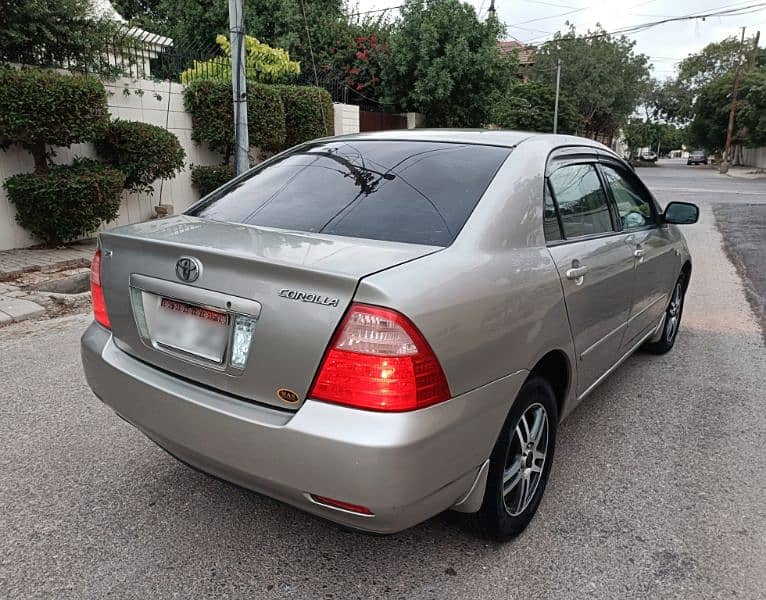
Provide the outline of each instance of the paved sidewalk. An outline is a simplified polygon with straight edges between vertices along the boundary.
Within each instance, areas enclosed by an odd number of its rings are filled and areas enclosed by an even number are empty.
[[[752,179],[766,179],[766,172],[762,169],[751,167],[734,166],[730,167],[726,175],[727,176],[735,178]]]
[[[13,281],[26,273],[37,271],[57,271],[79,267],[88,267],[95,250],[95,240],[87,240],[59,248],[21,249],[0,251],[0,326],[40,316],[46,314],[46,308],[31,299],[32,295]]]
[[[83,266],[89,266],[95,249],[95,240],[86,240],[68,246],[57,248],[21,249],[0,251],[0,282],[7,281],[30,271],[50,271]]]

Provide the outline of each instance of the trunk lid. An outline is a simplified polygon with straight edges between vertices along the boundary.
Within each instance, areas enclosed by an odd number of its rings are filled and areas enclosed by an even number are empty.
[[[166,371],[244,399],[295,410],[302,404],[333,332],[353,298],[359,280],[365,276],[438,251],[441,247],[380,241],[289,231],[204,220],[185,215],[128,226],[99,234],[102,251],[102,285],[116,345],[133,356]],[[248,356],[241,368],[233,368],[235,343],[234,324],[238,333],[243,322],[243,331],[254,325]],[[185,272],[192,265],[199,265],[196,281],[184,281]],[[195,259],[182,265],[176,273],[180,258]]]

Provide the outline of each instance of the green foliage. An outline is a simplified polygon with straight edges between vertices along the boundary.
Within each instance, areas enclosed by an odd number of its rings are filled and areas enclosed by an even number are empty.
[[[108,124],[108,113],[106,95],[103,85],[96,79],[79,75],[67,75],[32,68],[18,69],[4,67],[0,69],[0,149],[13,144],[20,145],[32,153],[35,159],[35,170],[42,172],[47,168],[46,145],[67,146],[92,139]]]
[[[120,204],[120,197],[124,184],[124,174],[116,168],[95,161],[83,159],[71,165],[54,165],[45,173],[17,174],[7,179],[3,184],[17,212],[16,219],[20,225],[48,244],[55,244],[76,239],[94,231],[100,224],[113,220],[117,216]]]
[[[209,47],[217,35],[229,31],[228,4],[221,0],[118,0],[118,5],[126,5],[138,24],[151,31],[172,37],[176,47],[196,49]],[[248,0],[244,6],[245,32],[274,47],[285,48],[294,59],[305,65],[309,65],[311,59],[302,9],[301,0]],[[342,0],[304,0],[305,10],[318,68],[329,63],[329,53],[342,17]],[[144,7],[131,7],[136,1]]]
[[[326,90],[312,86],[283,86],[275,86],[280,93],[284,108],[286,136],[285,147],[291,147],[305,141],[334,134],[334,116],[332,98]]]
[[[533,81],[526,83],[519,83],[512,85],[509,89],[494,105],[492,117],[493,124],[509,129],[543,132],[551,132],[553,127],[555,102],[555,88],[545,84]],[[560,94],[559,100],[558,133],[576,134],[581,128],[582,123],[575,103],[566,95]]]
[[[192,139],[199,143],[207,143],[210,149],[223,153],[227,163],[234,149],[232,88],[230,83],[208,79],[194,81],[184,89],[184,104],[187,111],[191,114],[193,127]],[[249,144],[267,150],[279,150],[285,145],[285,114],[280,94],[274,87],[249,82],[247,88]]]
[[[388,39],[392,28],[382,21],[380,17],[357,24],[349,23],[339,26],[337,37],[330,49],[330,65],[323,67],[333,78],[341,79],[350,90],[348,101],[352,103],[359,103],[368,100],[379,101],[382,97],[384,89],[382,83],[383,64],[387,59],[390,48]]]
[[[174,134],[161,127],[141,122],[117,120],[109,125],[95,141],[96,149],[105,160],[120,169],[125,174],[125,187],[137,191],[153,191],[152,184],[157,178],[171,178],[182,169],[186,155],[177,138]]]
[[[730,72],[715,79],[701,89],[694,105],[694,118],[690,127],[691,138],[694,144],[708,150],[716,152],[722,150],[725,144],[734,78],[735,74]],[[756,146],[766,142],[766,71],[760,69],[753,71],[742,71],[738,95],[738,108],[733,132],[748,145]]]
[[[233,167],[229,165],[222,165],[210,166],[194,165],[191,169],[191,173],[192,185],[197,189],[201,196],[205,196],[233,178],[235,174]]]
[[[300,73],[300,64],[290,60],[289,53],[280,48],[273,48],[252,36],[245,35],[246,67],[246,79],[264,83],[280,83]],[[232,53],[230,41],[223,35],[218,35],[215,40],[225,55],[206,61],[195,61],[192,67],[182,72],[180,77],[182,83],[189,83],[196,80],[209,78],[226,81],[231,80],[232,66]]]
[[[399,105],[404,110],[425,113],[428,125],[457,127],[478,126],[488,122],[493,98],[506,89],[515,75],[516,63],[511,57],[502,55],[497,45],[497,39],[502,30],[495,19],[479,20],[473,7],[457,0],[406,0],[395,28],[390,37],[390,50],[383,66],[383,80],[386,101]]]
[[[653,122],[632,117],[623,129],[623,135],[630,151],[631,157],[637,156],[641,148],[650,147],[655,150],[659,147],[661,153],[673,150],[677,150],[688,144],[688,131],[686,127],[678,127],[673,124]]]
[[[535,54],[535,79],[552,86],[555,82],[557,61],[561,60],[561,87],[575,102],[588,133],[612,135],[628,118],[651,88],[647,56],[633,52],[635,43],[624,36],[616,37],[608,34],[600,27],[594,32],[589,31],[584,35],[578,35],[572,26],[568,32],[556,34],[552,40],[542,45]]]
[[[679,63],[676,76],[658,84],[650,102],[655,115],[663,119],[680,123],[687,122],[694,117],[694,104],[696,98],[704,87],[720,77],[735,70],[741,56],[740,39],[731,35],[719,42],[710,43],[699,52],[690,54]],[[754,42],[754,38],[745,39],[743,63],[751,58]],[[766,66],[766,58],[762,50],[755,54],[755,62],[753,66]]]
[[[57,67],[65,66],[70,69],[86,71],[111,71],[102,59],[108,41],[116,29],[115,24],[108,20],[95,17],[98,12],[93,9],[93,0],[0,0],[0,62],[14,62],[30,65]]]

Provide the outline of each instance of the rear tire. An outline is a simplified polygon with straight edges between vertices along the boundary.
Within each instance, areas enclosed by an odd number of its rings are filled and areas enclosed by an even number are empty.
[[[682,273],[679,277],[673,290],[671,300],[666,310],[662,333],[661,337],[658,341],[645,344],[644,348],[649,352],[655,354],[664,354],[670,351],[673,347],[677,338],[680,327],[684,303],[686,287],[686,274]]]
[[[532,376],[523,385],[510,411],[491,455],[487,482],[482,507],[475,517],[479,531],[486,537],[501,542],[507,541],[519,535],[528,525],[536,512],[545,490],[554,456],[558,419],[556,399],[550,384],[542,377]]]

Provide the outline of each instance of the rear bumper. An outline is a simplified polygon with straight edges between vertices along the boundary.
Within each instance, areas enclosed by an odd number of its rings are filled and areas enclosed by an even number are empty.
[[[186,381],[138,361],[114,345],[110,332],[93,323],[82,336],[82,358],[87,381],[98,398],[180,460],[208,473],[281,500],[312,513],[354,528],[381,533],[392,533],[410,527],[460,502],[472,487],[482,464],[488,457],[513,399],[528,373],[521,371],[436,406],[408,413],[385,414],[364,411],[308,400],[294,414],[242,401]],[[315,504],[307,494],[329,497],[369,508],[375,516],[364,516]]]

